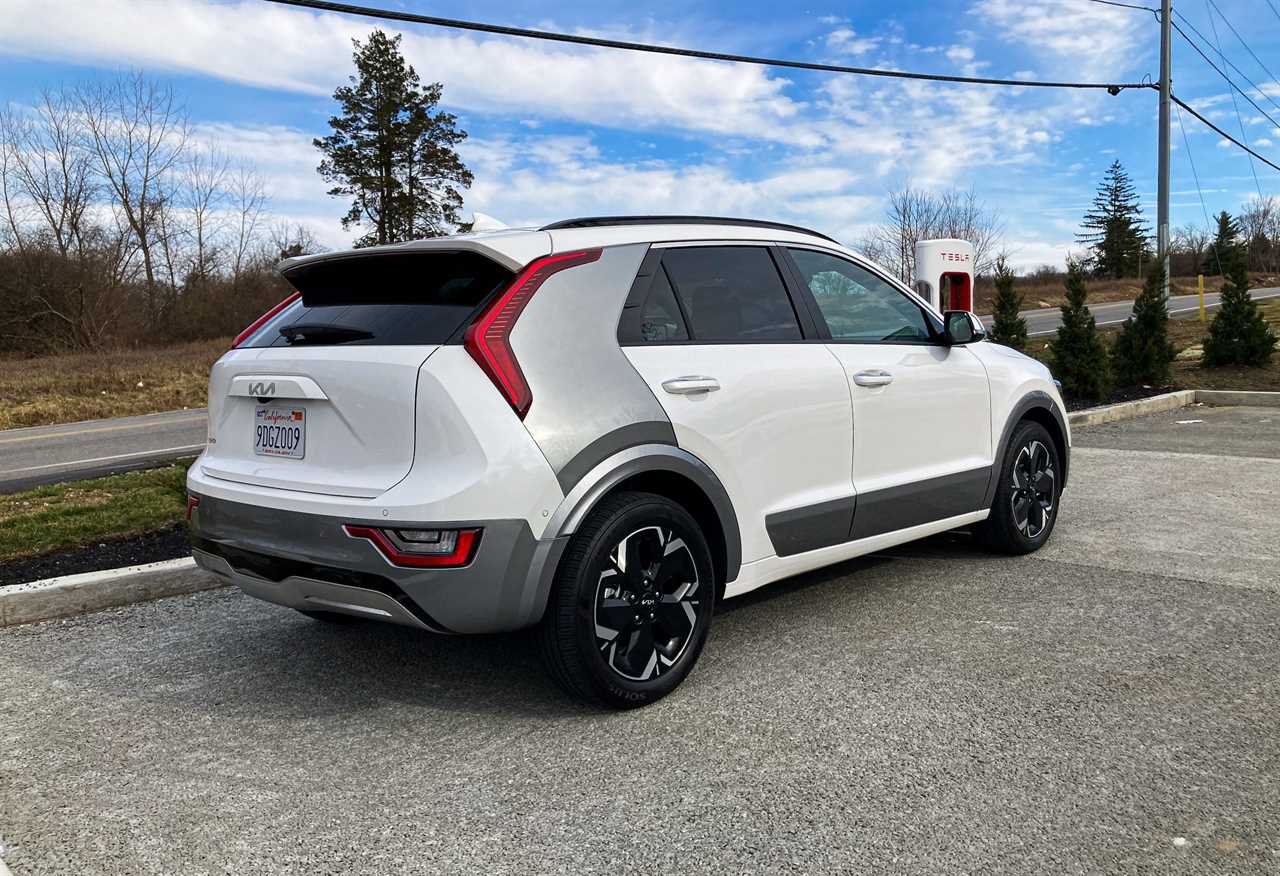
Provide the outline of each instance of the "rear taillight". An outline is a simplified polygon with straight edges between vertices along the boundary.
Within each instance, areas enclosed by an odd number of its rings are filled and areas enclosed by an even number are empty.
[[[431,529],[379,528],[345,524],[344,529],[349,537],[370,540],[392,565],[415,568],[436,568],[461,566],[470,562],[479,539],[480,529]]]
[[[463,339],[466,349],[506,399],[521,419],[527,414],[532,401],[531,391],[510,345],[510,335],[521,313],[531,298],[548,278],[560,271],[598,260],[602,252],[599,248],[549,256],[532,261],[500,296],[493,301],[467,330]]]
[[[301,292],[294,292],[262,315],[235,337],[230,348],[235,349],[264,325],[300,297]]]

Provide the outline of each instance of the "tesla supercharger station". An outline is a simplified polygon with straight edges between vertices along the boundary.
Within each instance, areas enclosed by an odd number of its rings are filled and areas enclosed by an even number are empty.
[[[969,242],[956,239],[919,240],[915,246],[915,287],[918,293],[940,312],[951,310],[973,311],[974,263],[974,248]]]

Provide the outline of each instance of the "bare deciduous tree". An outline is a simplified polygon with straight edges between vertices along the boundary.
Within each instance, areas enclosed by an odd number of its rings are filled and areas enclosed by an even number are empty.
[[[871,258],[892,271],[905,283],[913,282],[915,266],[915,244],[922,239],[955,238],[969,241],[975,248],[975,273],[986,273],[991,269],[1004,232],[1004,224],[998,212],[986,206],[973,191],[951,190],[937,193],[912,187],[908,184],[889,192],[885,221],[869,230],[860,242],[860,248]]]
[[[172,208],[169,176],[181,161],[189,134],[189,122],[171,87],[135,72],[111,82],[84,86],[76,92],[87,130],[87,145],[96,162],[98,171],[135,238],[142,259],[149,316],[158,322],[172,305],[177,293],[172,284],[161,283],[162,271],[173,277],[173,263],[165,258],[173,229],[164,212]]]

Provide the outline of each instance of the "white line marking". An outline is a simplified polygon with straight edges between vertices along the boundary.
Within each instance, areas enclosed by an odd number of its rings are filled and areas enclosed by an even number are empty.
[[[89,465],[97,463],[144,457],[155,454],[185,452],[205,449],[206,444],[202,444],[149,450],[88,459],[71,461],[0,471],[0,476],[19,474],[64,467]]]

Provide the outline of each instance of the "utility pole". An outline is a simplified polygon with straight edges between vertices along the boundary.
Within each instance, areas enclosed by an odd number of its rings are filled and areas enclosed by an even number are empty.
[[[1164,269],[1163,296],[1167,299],[1169,295],[1169,251],[1170,173],[1171,71],[1172,0],[1162,0],[1161,8],[1160,89],[1159,107],[1157,241],[1157,257]]]

